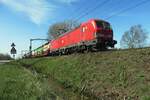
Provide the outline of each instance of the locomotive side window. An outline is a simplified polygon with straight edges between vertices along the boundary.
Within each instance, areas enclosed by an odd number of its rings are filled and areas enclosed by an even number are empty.
[[[81,32],[85,32],[86,28],[87,27],[82,27]]]

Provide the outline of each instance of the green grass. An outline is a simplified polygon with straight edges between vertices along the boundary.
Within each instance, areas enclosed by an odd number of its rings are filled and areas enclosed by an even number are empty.
[[[141,100],[148,100],[150,97],[150,48],[145,48],[147,49],[136,49],[120,51],[99,52],[97,53],[79,54],[75,54],[67,56],[64,56],[45,58],[29,59],[20,61],[22,64],[32,66],[32,69],[36,70],[38,72],[51,77],[58,81],[59,83],[63,84],[66,88],[70,88],[74,91],[91,97],[92,96],[97,98],[118,99],[123,100],[121,99],[126,98],[129,100],[135,99],[137,98]]]
[[[40,85],[40,84],[34,76],[28,71],[24,69],[24,68],[17,65],[0,65],[0,99],[3,100],[13,100],[18,99],[22,100],[22,99],[26,100],[27,99],[31,100],[35,100],[40,93],[41,92]]]
[[[37,73],[33,70],[30,70],[25,68],[19,63],[15,61],[1,65],[0,66],[0,100],[64,100],[61,98],[70,98],[66,100],[78,100],[79,96],[75,94],[65,90],[56,82],[52,80],[45,75],[41,73]],[[75,98],[77,99],[74,99]]]
[[[56,89],[54,93],[50,90],[54,87],[49,85],[48,83],[42,80],[47,80],[47,78],[51,78],[61,84],[67,89],[74,91],[75,93],[87,96],[93,99],[96,98],[107,100],[122,100],[126,97],[126,100],[150,100],[150,48],[145,49],[135,49],[120,51],[111,51],[94,53],[80,54],[76,54],[65,56],[63,56],[44,58],[26,59],[8,63],[4,65],[0,65],[0,99],[8,99],[12,98],[22,100],[22,99],[27,100],[25,99],[35,100],[38,98],[42,99],[43,98],[49,98],[49,95],[54,94],[60,89]],[[20,66],[29,67],[27,69]],[[77,99],[70,99],[73,100],[79,100]],[[34,75],[34,70],[36,72]]]
[[[52,95],[54,98],[54,95],[50,88],[47,80],[40,75],[32,72],[30,70],[26,69],[17,63],[15,62],[11,62],[6,64],[0,65],[0,100],[38,100],[48,100],[52,98]]]

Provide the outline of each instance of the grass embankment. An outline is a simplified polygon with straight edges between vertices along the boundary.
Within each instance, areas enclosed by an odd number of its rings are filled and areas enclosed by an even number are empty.
[[[99,98],[106,100],[124,100],[122,99],[129,100],[138,100],[136,99],[145,100],[150,100],[150,48],[145,48],[147,49],[138,49],[119,51],[98,52],[98,53],[79,54],[75,54],[67,56],[63,56],[46,58],[27,59],[20,62],[26,67],[30,67],[38,72],[51,77],[58,81],[59,83],[63,84],[66,88],[70,88],[74,91],[81,94],[94,98]]]
[[[53,97],[54,97],[54,95],[51,91],[48,83],[42,77],[35,73],[35,75],[30,71],[26,69],[17,63],[15,62],[11,62],[9,63],[0,65],[0,100],[48,100]]]

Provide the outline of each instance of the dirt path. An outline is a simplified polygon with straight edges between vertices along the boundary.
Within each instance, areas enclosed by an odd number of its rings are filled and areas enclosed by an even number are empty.
[[[9,62],[13,60],[0,60],[0,64],[8,63]]]

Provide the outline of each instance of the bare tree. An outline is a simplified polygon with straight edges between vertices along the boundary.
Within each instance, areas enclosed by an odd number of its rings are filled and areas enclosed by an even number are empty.
[[[136,26],[132,26],[129,31],[126,31],[123,35],[121,41],[120,40],[121,47],[126,48],[137,48],[144,47],[146,43],[147,37],[148,39],[147,33],[144,29],[143,30],[141,25],[134,25]]]
[[[67,20],[69,21],[59,22],[54,24],[49,27],[48,33],[48,37],[49,39],[56,38],[60,35],[65,33],[66,32],[70,31],[79,26],[79,23],[77,21],[71,20]]]

